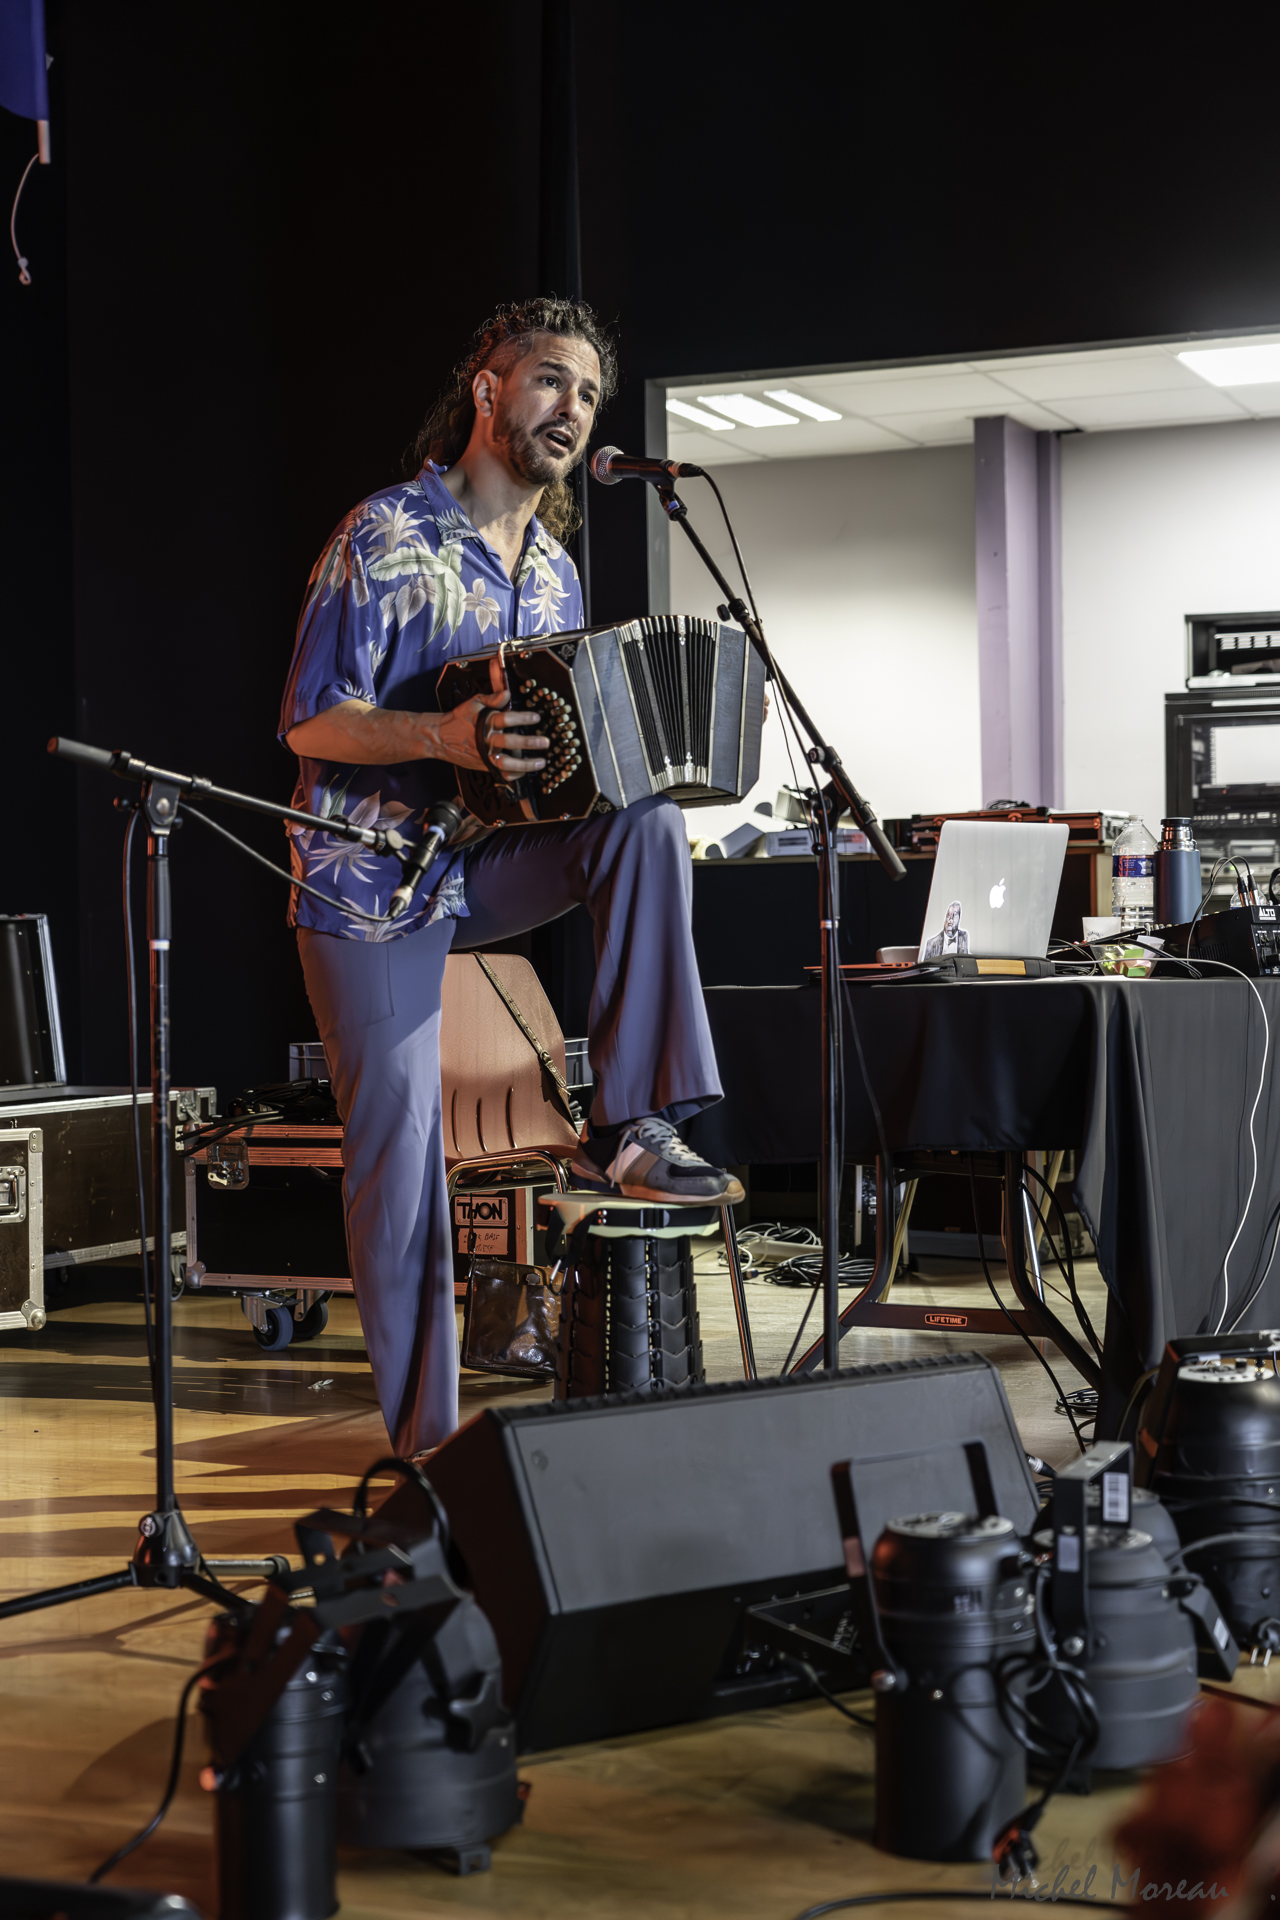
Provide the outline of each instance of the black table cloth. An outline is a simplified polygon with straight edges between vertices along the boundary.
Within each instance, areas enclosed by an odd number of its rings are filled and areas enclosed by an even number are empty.
[[[1247,1125],[1262,1066],[1265,1022],[1252,986],[1241,979],[1059,979],[1030,982],[892,983],[853,987],[848,996],[893,1154],[918,1147],[968,1151],[1077,1148],[1075,1201],[1097,1244],[1098,1262],[1140,1369],[1156,1365],[1167,1338],[1229,1327],[1268,1263],[1280,1202],[1280,1106],[1269,1052],[1255,1124],[1259,1168],[1252,1203],[1230,1259],[1226,1317],[1222,1268],[1248,1196],[1253,1165]],[[706,989],[726,1099],[685,1127],[691,1143],[719,1165],[818,1158],[820,1140],[820,995],[810,987]],[[846,1026],[846,1159],[868,1161],[879,1151],[876,1126]],[[1239,1324],[1245,1328],[1280,1324],[1280,1254],[1265,1285]],[[1276,1037],[1280,1039],[1280,980],[1255,984]]]

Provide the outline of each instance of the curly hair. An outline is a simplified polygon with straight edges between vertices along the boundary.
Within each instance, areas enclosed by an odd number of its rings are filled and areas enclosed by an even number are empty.
[[[593,347],[599,360],[601,379],[599,400],[602,406],[612,395],[617,385],[617,349],[612,335],[587,304],[552,295],[504,306],[477,330],[468,354],[455,368],[448,385],[428,413],[411,451],[414,473],[428,460],[446,466],[454,464],[468,446],[476,415],[471,386],[477,373],[489,367],[501,376],[529,352],[536,334],[548,333],[581,339]],[[552,536],[563,541],[575,531],[581,519],[569,482],[561,479],[544,488],[538,516]]]

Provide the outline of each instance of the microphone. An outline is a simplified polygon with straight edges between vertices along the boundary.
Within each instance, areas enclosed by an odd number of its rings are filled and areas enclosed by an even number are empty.
[[[407,910],[424,876],[431,866],[445,841],[461,825],[462,809],[452,801],[439,801],[427,809],[423,820],[428,830],[419,841],[406,862],[401,883],[393,892],[387,914],[388,920],[394,920]]]
[[[669,485],[679,478],[704,477],[702,468],[689,463],[626,455],[618,447],[606,446],[597,450],[590,462],[590,470],[594,479],[602,484],[613,485],[625,478],[636,477],[662,485]]]

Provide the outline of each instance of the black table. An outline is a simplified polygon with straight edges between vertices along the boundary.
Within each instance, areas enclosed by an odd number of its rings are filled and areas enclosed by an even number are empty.
[[[849,995],[896,1169],[921,1151],[1005,1156],[1009,1270],[1028,1320],[1052,1336],[1102,1392],[1098,1434],[1114,1431],[1138,1375],[1157,1364],[1168,1338],[1214,1330],[1223,1306],[1223,1261],[1244,1209],[1253,1167],[1247,1120],[1259,1083],[1265,1027],[1253,987],[1240,979],[1059,980],[857,985]],[[685,1128],[691,1143],[717,1164],[816,1159],[819,1149],[819,994],[806,987],[706,989],[726,1099]],[[1076,1148],[1075,1201],[1093,1236],[1110,1299],[1102,1369],[1053,1320],[1030,1286],[1019,1196],[1025,1150]],[[1230,1260],[1229,1326],[1268,1261],[1280,1198],[1280,1102],[1269,1062],[1254,1125],[1258,1152],[1257,1190]],[[847,1034],[845,1153],[849,1161],[880,1158],[875,1122]],[[1255,1328],[1280,1323],[1280,1259],[1239,1324]],[[1253,982],[1280,1041],[1280,981]],[[846,1324],[874,1324],[875,1284],[847,1314]],[[882,1191],[891,1192],[893,1171],[881,1169]],[[969,1325],[985,1330],[986,1315],[970,1314]]]

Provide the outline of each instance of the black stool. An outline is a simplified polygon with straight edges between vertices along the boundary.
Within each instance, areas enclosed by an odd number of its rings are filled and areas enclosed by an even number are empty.
[[[563,1401],[629,1391],[647,1395],[682,1389],[705,1378],[694,1277],[692,1239],[716,1232],[720,1211],[714,1207],[662,1206],[571,1192],[545,1196],[538,1202],[552,1213],[547,1254],[561,1260],[563,1273],[554,1395]]]

